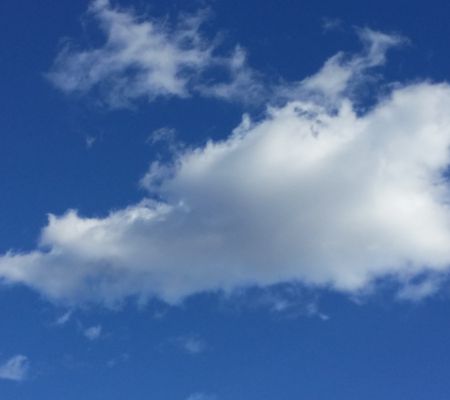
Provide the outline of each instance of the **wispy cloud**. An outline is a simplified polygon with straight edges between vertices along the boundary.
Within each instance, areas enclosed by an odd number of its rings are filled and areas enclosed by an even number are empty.
[[[26,356],[22,355],[15,355],[1,365],[0,366],[0,379],[10,380],[17,381],[21,381],[25,380],[29,369],[30,364],[29,360]]]
[[[86,136],[85,141],[86,147],[87,149],[91,149],[95,143],[97,139],[93,136]]]
[[[406,276],[403,284],[397,295],[398,298],[402,300],[413,301],[417,302],[436,293],[441,287],[444,283],[444,276],[434,273],[427,273],[429,274],[419,275],[414,274],[411,276]]]
[[[71,319],[73,312],[72,310],[69,310],[63,314],[56,319],[55,324],[61,326],[66,324]]]
[[[133,99],[144,97],[150,101],[166,96],[188,97],[194,93],[233,100],[248,101],[256,96],[260,86],[253,78],[253,73],[246,63],[245,54],[238,46],[229,55],[217,54],[217,40],[208,41],[201,33],[201,26],[207,17],[207,11],[201,11],[194,15],[181,15],[176,23],[170,24],[167,19],[142,18],[131,10],[113,7],[108,0],[94,0],[89,8],[89,15],[96,20],[105,38],[103,46],[91,49],[80,50],[69,44],[62,49],[56,58],[48,77],[58,88],[67,93],[83,94],[94,91],[109,105],[113,107],[128,106]],[[211,78],[218,73],[226,76],[219,80]],[[242,90],[246,90],[245,96]]]
[[[373,68],[381,66],[385,63],[387,52],[391,49],[406,43],[406,38],[396,34],[388,34],[372,30],[368,28],[357,29],[357,34],[363,45],[363,52],[351,55],[341,52],[328,59],[318,72],[298,82],[289,82],[277,88],[277,97],[294,100],[304,99],[308,101],[312,99],[323,106],[338,108],[342,100],[357,100],[360,94],[358,89],[372,79],[369,74]]]
[[[326,322],[330,317],[322,311],[319,305],[319,299],[315,291],[307,290],[304,285],[300,285],[293,283],[291,284],[274,285],[269,288],[261,289],[257,288],[238,290],[234,291],[231,295],[226,297],[226,306],[231,308],[237,311],[258,309],[262,308],[270,311],[275,318],[300,318],[307,317],[318,318]]]
[[[181,336],[175,339],[174,342],[180,349],[187,353],[192,355],[196,355],[202,353],[207,350],[207,343],[201,338],[195,335],[188,335],[186,336]]]
[[[321,23],[322,21],[322,28],[325,33],[332,32],[336,31],[341,29],[343,24],[342,20],[340,18],[332,17],[323,17]]]
[[[198,393],[194,393],[189,396],[188,396],[186,400],[217,400],[217,396],[200,392],[196,392]]]
[[[108,368],[113,368],[117,366],[130,360],[130,355],[127,353],[122,353],[122,354],[109,360],[108,360],[106,364]]]
[[[100,325],[96,325],[87,328],[83,331],[83,335],[88,339],[92,341],[99,339],[102,333],[102,326]]]
[[[176,22],[139,15],[131,9],[115,7],[107,0],[93,0],[87,14],[96,20],[105,38],[104,45],[94,48],[79,49],[68,42],[59,53],[50,71],[47,75],[51,82],[65,93],[87,94],[92,93],[111,107],[128,107],[138,98],[147,98],[150,102],[160,97],[178,97],[185,98],[195,95],[256,104],[273,103],[278,104],[287,100],[296,100],[318,96],[332,104],[347,90],[347,95],[365,81],[367,71],[384,63],[386,51],[406,41],[398,35],[381,33],[367,28],[357,29],[358,34],[365,47],[365,51],[352,57],[342,52],[329,59],[319,72],[298,82],[274,83],[279,77],[271,79],[249,66],[245,49],[238,44],[227,52],[220,49],[218,37],[208,40],[202,32],[202,26],[209,14],[203,9],[196,14],[181,14]],[[324,18],[322,22],[325,30],[336,30],[341,24],[340,19]]]

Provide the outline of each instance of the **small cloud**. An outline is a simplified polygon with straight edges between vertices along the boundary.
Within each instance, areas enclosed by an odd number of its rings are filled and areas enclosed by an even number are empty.
[[[70,310],[68,311],[56,319],[55,324],[56,325],[60,326],[64,325],[71,319],[72,315],[72,310]]]
[[[155,310],[152,315],[154,319],[158,319],[156,320],[162,319],[167,315],[168,311],[166,310]]]
[[[340,30],[342,26],[343,23],[341,19],[337,18],[324,17],[323,19],[322,17],[322,29],[324,33]]]
[[[199,392],[195,393],[194,393],[189,396],[188,396],[186,400],[217,400],[217,396],[215,395],[207,394]]]
[[[398,300],[404,300],[416,302],[421,300],[432,295],[438,291],[443,281],[437,277],[433,276],[428,276],[421,280],[414,280],[410,282],[405,283],[403,287],[398,291],[397,296]]]
[[[8,360],[0,366],[0,379],[3,379],[17,381],[23,381],[26,377],[29,367],[29,360],[26,356],[22,355],[15,355]]]
[[[281,285],[275,285],[269,288],[262,290],[255,288],[253,290],[235,291],[229,299],[233,300],[232,304],[239,310],[257,310],[262,308],[268,311],[276,318],[287,318],[291,319],[296,318],[318,318],[325,321],[331,318],[320,310],[317,296],[309,291],[306,287],[296,284],[283,284]]]
[[[306,306],[306,310],[307,316],[313,317],[317,317],[323,321],[328,321],[330,318],[330,316],[326,314],[321,311],[320,310],[317,303],[315,302],[311,302]]]
[[[101,336],[102,330],[102,329],[101,325],[95,325],[97,326],[92,326],[86,329],[85,329],[83,333],[86,338],[92,341],[97,339]]]
[[[284,298],[280,297],[276,297],[274,296],[268,301],[273,303],[270,306],[270,310],[273,312],[283,312],[292,308],[292,302]]]
[[[179,338],[179,342],[182,348],[186,353],[194,355],[199,354],[205,351],[207,348],[206,342],[200,338],[196,337],[181,337],[183,338]]]
[[[160,142],[173,142],[175,139],[176,134],[176,130],[174,128],[168,127],[162,127],[153,131],[149,136],[146,141],[146,142],[150,144],[154,144]]]
[[[174,338],[168,340],[163,346],[167,345],[175,347],[189,355],[196,355],[202,353],[207,350],[208,347],[206,342],[198,336],[192,335],[187,335],[185,336],[181,336]]]
[[[112,368],[116,366],[129,360],[130,359],[130,355],[128,353],[124,353],[116,357],[115,357],[109,360],[106,364],[108,368]]]

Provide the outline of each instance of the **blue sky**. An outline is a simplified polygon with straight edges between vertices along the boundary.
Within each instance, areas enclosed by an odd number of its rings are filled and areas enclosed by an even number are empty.
[[[6,0],[0,4],[2,79],[0,126],[0,395],[1,399],[151,399],[178,400],[326,399],[447,399],[450,389],[448,369],[450,230],[448,167],[450,163],[449,6],[445,1],[418,2],[304,1],[115,1],[57,2]]]

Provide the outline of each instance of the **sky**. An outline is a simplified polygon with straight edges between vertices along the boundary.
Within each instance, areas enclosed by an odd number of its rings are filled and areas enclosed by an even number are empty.
[[[449,360],[450,184],[450,58],[448,47],[450,6],[444,1],[237,1],[231,0],[175,1],[125,0],[57,1],[5,0],[0,3],[1,100],[0,131],[0,399],[150,399],[160,400],[347,399],[447,399],[450,391]]]

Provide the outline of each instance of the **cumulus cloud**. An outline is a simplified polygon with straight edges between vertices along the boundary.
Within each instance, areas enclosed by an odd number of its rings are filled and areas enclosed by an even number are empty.
[[[415,298],[432,293],[441,281],[435,278],[447,273],[450,260],[450,231],[449,190],[445,175],[450,161],[450,85],[425,82],[395,87],[364,113],[356,111],[352,89],[356,81],[361,82],[371,68],[384,63],[386,50],[400,42],[398,37],[363,29],[365,45],[362,54],[333,56],[317,74],[292,85],[289,99],[277,106],[268,107],[266,114],[257,121],[245,115],[242,122],[224,141],[210,141],[203,147],[178,150],[171,164],[153,163],[141,182],[149,192],[148,198],[103,217],[84,217],[71,209],[61,216],[50,215],[48,224],[43,228],[38,249],[27,253],[9,252],[0,257],[0,275],[4,283],[20,283],[33,288],[53,300],[73,304],[92,302],[112,306],[131,296],[144,300],[152,296],[174,304],[198,292],[228,292],[251,286],[265,287],[282,283],[298,283],[315,288],[325,288],[353,294],[366,289],[382,278],[395,279],[403,288],[398,297]],[[109,7],[106,2],[97,2],[97,8]],[[419,287],[415,279],[422,276]]]
[[[29,369],[29,361],[27,357],[23,355],[15,355],[5,362],[4,364],[0,365],[0,379],[10,380],[17,381],[22,381],[26,379],[27,373]]]
[[[145,97],[150,101],[162,96],[188,97],[193,93],[198,93],[208,96],[249,101],[261,88],[253,78],[254,74],[246,64],[243,50],[238,47],[229,55],[217,55],[217,41],[207,41],[199,30],[206,17],[207,12],[200,12],[195,15],[182,15],[176,24],[169,23],[167,19],[145,19],[128,9],[113,7],[108,0],[93,0],[88,10],[89,15],[96,20],[105,38],[104,44],[99,47],[87,49],[78,49],[69,43],[60,51],[48,76],[53,83],[64,92],[81,94],[96,90],[108,105],[115,107],[128,106],[133,99]],[[210,78],[217,72],[225,77],[219,81]],[[247,91],[244,97],[242,89]]]

